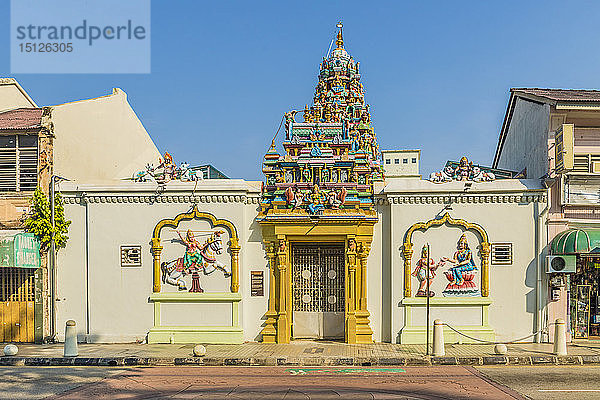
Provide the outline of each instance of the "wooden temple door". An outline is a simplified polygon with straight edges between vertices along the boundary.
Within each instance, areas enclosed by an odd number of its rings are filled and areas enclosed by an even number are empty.
[[[35,288],[35,270],[33,269],[0,267],[0,342],[34,342],[34,310]]]
[[[343,339],[345,334],[345,251],[344,244],[306,244],[298,243],[292,245],[292,294],[293,326],[292,337],[297,338],[326,339]]]

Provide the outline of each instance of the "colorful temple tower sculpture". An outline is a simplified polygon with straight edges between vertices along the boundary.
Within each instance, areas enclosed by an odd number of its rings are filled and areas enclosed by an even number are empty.
[[[337,48],[321,63],[319,77],[314,97],[314,103],[310,108],[306,106],[303,112],[303,122],[295,122],[297,111],[285,112],[285,140],[283,144],[286,154],[280,155],[275,148],[275,140],[265,156],[263,170],[266,180],[262,206],[263,215],[271,208],[277,210],[302,209],[311,215],[322,215],[325,209],[371,210],[373,206],[373,181],[384,180],[379,159],[379,148],[374,130],[371,126],[369,106],[365,101],[363,86],[360,82],[359,63],[354,61],[343,47],[341,27],[337,36]]]
[[[284,154],[277,153],[274,137],[270,148],[264,157],[263,170],[265,177],[260,211],[257,219],[262,227],[265,246],[270,259],[272,284],[266,326],[262,333],[265,342],[287,342],[297,334],[295,312],[298,301],[291,294],[301,282],[294,282],[295,270],[304,268],[302,258],[295,257],[294,246],[299,246],[300,242],[337,244],[342,247],[345,272],[345,282],[338,282],[344,293],[337,293],[347,300],[340,303],[345,325],[345,340],[350,343],[372,342],[366,305],[366,260],[371,244],[374,224],[378,221],[373,202],[374,182],[383,180],[379,149],[363,87],[360,81],[359,64],[345,51],[340,22],[335,49],[322,61],[312,107],[306,106],[302,112],[292,111],[285,113],[285,138],[283,142]],[[302,114],[303,122],[296,122],[297,114]],[[326,289],[327,282],[315,282]]]

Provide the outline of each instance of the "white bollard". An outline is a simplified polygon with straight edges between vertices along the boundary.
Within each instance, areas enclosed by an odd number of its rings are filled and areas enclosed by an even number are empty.
[[[556,319],[555,324],[554,347],[553,351],[555,355],[562,356],[567,356],[566,333],[566,327],[564,319]]]
[[[64,357],[74,357],[78,356],[77,333],[76,322],[73,320],[68,320],[66,323],[65,333],[64,350]]]
[[[433,332],[433,350],[432,352],[433,356],[445,356],[445,352],[444,339],[443,330],[444,324],[441,320],[437,319],[434,321]]]
[[[13,356],[17,354],[18,352],[18,348],[16,345],[12,344],[9,344],[5,346],[3,350],[5,356]]]
[[[507,347],[506,345],[502,343],[499,343],[494,346],[494,350],[495,354],[500,355],[506,355],[507,353]]]
[[[197,345],[193,348],[193,352],[194,356],[201,357],[205,356],[206,354],[206,347],[200,344],[198,345]]]

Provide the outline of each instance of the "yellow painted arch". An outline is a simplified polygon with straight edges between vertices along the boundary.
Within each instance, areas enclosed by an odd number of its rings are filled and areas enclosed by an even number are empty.
[[[160,239],[161,230],[166,227],[176,228],[181,221],[196,220],[206,220],[210,223],[212,228],[219,227],[224,227],[229,232],[231,257],[231,292],[237,293],[239,289],[239,252],[240,250],[238,232],[232,222],[224,219],[218,219],[213,215],[209,213],[199,211],[195,204],[192,209],[188,212],[180,214],[172,219],[164,219],[158,222],[153,231],[153,235],[151,241],[153,257],[153,292],[157,294],[161,290],[160,267],[160,255],[163,247],[161,246]]]
[[[404,266],[404,297],[411,297],[411,263],[413,252],[412,234],[418,230],[425,231],[434,226],[440,226],[446,224],[450,226],[458,226],[468,230],[474,231],[478,233],[481,239],[481,252],[482,266],[481,271],[482,275],[481,292],[483,297],[489,297],[489,259],[490,245],[487,233],[483,227],[475,223],[471,223],[461,219],[455,219],[450,216],[449,213],[445,213],[442,217],[433,219],[429,221],[416,223],[409,228],[406,233],[403,246]]]

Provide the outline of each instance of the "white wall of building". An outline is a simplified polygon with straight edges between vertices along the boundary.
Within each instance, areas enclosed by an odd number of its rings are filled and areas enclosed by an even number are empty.
[[[382,150],[383,165],[385,176],[390,178],[399,177],[420,177],[419,169],[420,159],[420,150]]]
[[[548,137],[550,110],[550,105],[517,98],[509,127],[499,158],[497,168],[520,172],[527,167],[527,177],[533,179],[539,179],[548,172]]]
[[[455,219],[461,219],[478,224],[486,230],[491,243],[507,242],[513,244],[513,265],[490,265],[490,291],[489,324],[495,331],[497,340],[509,340],[525,336],[534,331],[536,266],[535,213],[543,208],[545,204],[537,204],[544,192],[536,181],[503,180],[486,183],[476,183],[465,193],[463,181],[440,184],[414,179],[388,179],[386,187],[378,197],[382,216],[389,215],[379,225],[391,232],[389,245],[383,240],[384,250],[379,262],[383,268],[382,275],[391,282],[391,300],[382,303],[391,308],[382,307],[382,316],[391,315],[391,332],[382,332],[382,338],[397,342],[399,333],[404,326],[404,307],[400,304],[404,297],[404,261],[402,250],[407,230],[415,223],[428,221],[447,212]],[[443,226],[413,233],[413,256],[411,262],[411,273],[420,255],[422,246],[428,242],[431,247],[432,258],[437,262],[443,256],[452,258],[462,230],[455,227]],[[470,325],[482,318],[476,309],[468,310],[459,307],[446,307],[439,309],[433,308],[432,315],[454,325]],[[480,288],[481,270],[481,260],[477,248],[479,241],[475,234],[467,232],[468,241],[479,270],[476,278]],[[431,289],[440,297],[448,282],[443,273],[451,264],[439,268]],[[372,253],[369,261],[371,266],[376,266],[380,256]],[[417,278],[411,276],[413,297],[418,287]],[[413,324],[425,318],[413,314]],[[371,286],[377,277],[372,272],[369,276]],[[443,210],[452,198],[451,210]],[[378,301],[370,298],[369,308]],[[387,285],[387,279],[383,278],[382,285]],[[390,265],[390,271],[385,270]]]
[[[170,182],[162,193],[154,183],[119,182],[109,185],[63,182],[60,187],[65,199],[65,214],[72,222],[67,247],[58,252],[57,326],[62,327],[67,319],[77,320],[80,339],[92,342],[127,342],[143,340],[154,324],[153,305],[149,300],[152,290],[152,256],[149,245],[153,230],[159,221],[191,210],[191,196],[198,200],[198,209],[235,224],[241,244],[239,279],[241,296],[239,317],[246,341],[258,341],[268,306],[268,266],[260,228],[256,221],[261,183],[238,180],[206,180],[198,183],[194,192],[194,183]],[[379,221],[375,226],[373,241],[368,260],[368,308],[375,341],[397,342],[404,324],[404,262],[402,251],[406,232],[414,223],[427,221],[448,211],[453,218],[478,224],[486,230],[491,243],[506,242],[513,244],[513,265],[490,265],[490,289],[489,324],[495,331],[497,340],[510,340],[530,334],[534,328],[536,263],[535,216],[545,205],[535,203],[543,200],[544,192],[535,181],[504,180],[488,183],[475,183],[465,192],[463,182],[435,184],[417,179],[388,179],[386,186],[376,197]],[[437,261],[444,256],[452,259],[462,229],[444,226],[413,234],[411,273],[425,243],[430,242],[433,259]],[[223,306],[190,305],[170,305],[162,309],[163,322],[220,325],[230,314]],[[481,321],[481,310],[456,307],[433,308],[432,315],[454,325],[470,325]],[[120,267],[120,245],[142,245],[142,267]],[[185,248],[179,243],[168,242],[176,233],[165,230],[161,235],[163,248],[161,262],[183,256]],[[201,283],[207,291],[227,292],[229,280],[218,272],[207,277],[201,276]],[[250,271],[263,271],[265,294],[259,297],[250,297]],[[478,267],[477,279],[480,287],[481,261],[478,251],[479,238],[471,232],[466,233]],[[440,297],[447,281],[443,273],[450,265],[439,269],[432,288]],[[181,223],[179,229],[211,230],[207,222]],[[413,325],[424,321],[425,316],[413,311]],[[411,277],[413,297],[419,285],[415,277]],[[176,288],[163,284],[163,292],[177,292]],[[220,261],[230,263],[229,254],[222,254]],[[452,210],[443,209],[450,202]]]
[[[143,340],[153,324],[153,305],[149,300],[152,290],[153,269],[150,242],[154,228],[160,220],[174,217],[191,209],[190,195],[198,200],[198,210],[213,214],[216,218],[230,220],[236,227],[240,240],[240,292],[242,296],[239,314],[245,340],[257,340],[261,327],[260,321],[267,309],[268,291],[261,297],[250,297],[250,270],[263,270],[265,277],[265,287],[268,288],[268,272],[260,232],[253,220],[256,214],[261,183],[236,180],[208,180],[199,182],[194,191],[194,183],[170,182],[163,193],[155,197],[158,185],[150,183],[119,183],[108,185],[79,184],[71,182],[62,183],[61,188],[65,201],[65,215],[71,222],[68,245],[58,253],[57,326],[62,327],[68,319],[76,319],[80,340],[92,342],[127,342]],[[218,324],[223,312],[218,306],[202,309],[193,305],[168,305],[172,310],[162,309],[170,322],[190,320],[190,325],[197,325],[201,321],[207,325]],[[142,267],[120,267],[120,245],[142,245]],[[176,234],[165,229],[161,235],[163,248],[162,261],[182,256],[186,248],[180,244],[170,243],[166,238]],[[201,276],[202,285],[209,291],[228,291],[229,281],[219,271],[209,276]],[[203,220],[196,224],[182,223],[180,229],[202,229],[211,228]],[[230,266],[230,256],[226,252],[217,258]],[[177,291],[163,283],[163,292]],[[88,201],[81,202],[82,193]],[[88,254],[86,263],[86,246]]]
[[[18,108],[37,108],[37,105],[18,83],[14,78],[0,78],[0,112],[6,111]]]
[[[59,105],[51,107],[51,115],[56,137],[54,144],[54,173],[74,181],[85,182],[130,178],[134,172],[144,168],[147,163],[152,163],[156,166],[161,155],[127,100],[127,94],[116,87],[111,95]]]

